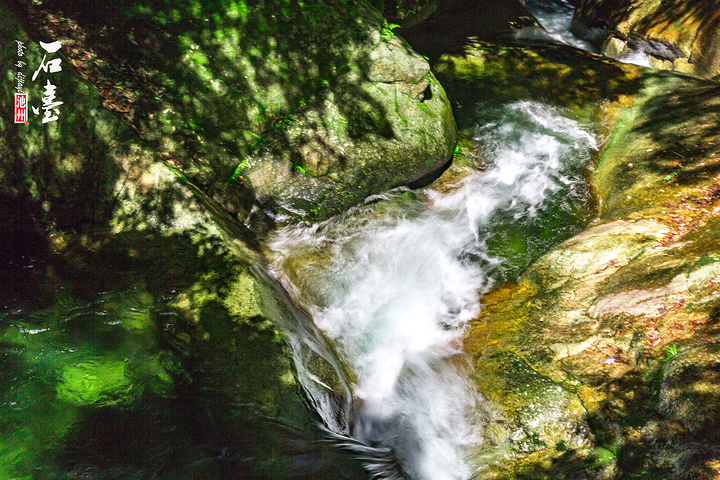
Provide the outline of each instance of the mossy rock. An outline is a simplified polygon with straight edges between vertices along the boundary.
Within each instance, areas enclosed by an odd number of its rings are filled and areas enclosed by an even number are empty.
[[[637,78],[641,87],[630,99],[618,97],[611,119],[617,119],[601,152],[594,176],[600,199],[599,219],[585,230],[544,254],[521,275],[519,285],[507,285],[483,297],[486,307],[472,324],[465,345],[481,368],[486,359],[520,356],[531,371],[574,395],[584,406],[577,419],[586,422],[595,439],[595,447],[610,452],[606,466],[589,476],[568,456],[555,454],[544,457],[521,456],[512,478],[628,478],[684,477],[711,478],[716,474],[720,444],[715,433],[719,392],[713,387],[717,373],[718,312],[720,308],[720,253],[720,193],[718,187],[720,144],[717,131],[717,84],[677,74],[644,72]]]
[[[433,70],[445,87],[454,103],[465,105],[472,101],[476,104],[483,100],[490,105],[499,98],[507,102],[532,98],[541,99],[556,106],[570,109],[577,119],[587,121],[596,117],[599,104],[605,100],[618,101],[637,92],[640,87],[640,67],[603,59],[595,55],[562,45],[557,46],[498,44],[483,42],[474,42],[465,46],[462,53],[448,53],[441,56],[433,66]],[[464,118],[458,117],[458,125],[461,130],[469,126]]]
[[[39,2],[27,8],[26,17],[34,29],[52,28],[57,39],[74,48],[62,50],[103,94],[106,106],[132,124],[147,145],[228,209],[242,217],[254,213],[248,224],[260,231],[276,221],[317,220],[332,216],[376,193],[415,181],[447,164],[455,144],[455,127],[448,101],[425,60],[385,27],[384,18],[366,2],[355,0],[308,2],[289,0],[279,2],[156,2],[149,8],[142,2],[127,0],[110,8],[103,2],[89,0],[80,5],[70,2]],[[75,25],[73,30],[43,23],[45,11]]]
[[[565,448],[577,448],[589,446],[593,441],[593,437],[584,419],[585,411],[578,396],[558,383],[532,369],[525,360],[509,352],[499,352],[490,356],[477,358],[475,362],[478,388],[493,406],[501,412],[502,420],[494,419],[503,423],[504,436],[492,440],[506,446],[516,453],[527,453],[541,450],[554,449],[559,445]]]

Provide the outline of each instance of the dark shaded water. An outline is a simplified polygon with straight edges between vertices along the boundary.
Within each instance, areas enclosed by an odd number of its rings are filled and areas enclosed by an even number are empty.
[[[204,301],[196,323],[180,314],[178,292],[207,280],[208,273],[217,272],[231,280],[232,272],[219,252],[206,251],[201,259],[195,245],[183,236],[144,236],[142,257],[136,256],[129,238],[116,239],[116,243],[88,250],[73,244],[60,249],[62,238],[51,238],[52,248],[29,228],[16,224],[15,236],[0,238],[4,248],[0,268],[4,281],[0,305],[0,478],[7,479],[360,479],[366,477],[356,462],[326,442],[316,423],[319,419],[306,407],[285,342],[259,320],[239,326],[231,320],[226,309],[217,301]]]

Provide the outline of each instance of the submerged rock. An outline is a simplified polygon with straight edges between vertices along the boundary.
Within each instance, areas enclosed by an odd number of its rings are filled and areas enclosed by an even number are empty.
[[[453,102],[462,108],[466,105],[491,105],[500,99],[505,102],[530,98],[543,100],[552,105],[573,110],[573,115],[585,121],[595,118],[601,103],[605,101],[623,101],[624,97],[635,93],[640,85],[640,71],[636,66],[624,64],[564,45],[548,45],[496,44],[485,42],[471,42],[459,53],[448,52],[440,56],[433,69],[446,88]],[[461,130],[468,127],[468,119],[472,119],[472,113],[458,112],[457,118],[458,126]]]

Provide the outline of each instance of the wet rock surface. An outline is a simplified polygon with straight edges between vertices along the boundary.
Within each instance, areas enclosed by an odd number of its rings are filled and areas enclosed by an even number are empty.
[[[720,363],[719,331],[716,327],[720,305],[720,186],[720,138],[712,125],[718,124],[717,84],[675,75],[643,73],[638,79],[640,88],[629,98],[622,96],[603,110],[614,118],[612,131],[601,152],[593,177],[600,197],[599,218],[584,231],[546,253],[523,273],[517,286],[507,285],[483,297],[484,309],[466,337],[466,349],[474,355],[479,387],[503,412],[512,411],[510,425],[521,426],[524,442],[516,443],[510,428],[496,437],[498,448],[509,448],[515,461],[513,474],[489,473],[487,478],[716,478],[720,448],[716,432],[720,409],[720,397],[715,385]],[[543,429],[557,404],[565,404],[567,417],[547,422],[556,429],[551,433]],[[508,408],[518,398],[528,398],[524,407]],[[519,365],[516,369],[503,366],[511,357]],[[540,388],[543,384],[557,387],[553,395]],[[537,440],[529,450],[522,451],[532,438]],[[525,414],[539,423],[524,423]]]

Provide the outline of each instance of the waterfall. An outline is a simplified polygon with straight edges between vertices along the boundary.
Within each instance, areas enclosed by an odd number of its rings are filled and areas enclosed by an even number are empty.
[[[367,199],[365,204],[320,224],[288,226],[275,232],[269,243],[272,253],[273,273],[325,334],[350,372],[353,404],[348,422],[339,424],[330,405],[322,405],[319,411],[331,436],[363,460],[369,473],[376,478],[407,478],[417,480],[467,480],[475,470],[467,454],[483,443],[483,428],[488,420],[487,407],[472,381],[471,368],[461,349],[466,324],[480,313],[479,297],[499,281],[516,278],[524,266],[557,242],[579,231],[585,218],[579,213],[591,195],[584,179],[596,141],[581,123],[567,118],[559,110],[540,103],[525,101],[483,110],[474,137],[484,153],[480,169],[469,174],[450,194],[399,189]]]

